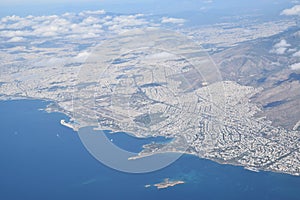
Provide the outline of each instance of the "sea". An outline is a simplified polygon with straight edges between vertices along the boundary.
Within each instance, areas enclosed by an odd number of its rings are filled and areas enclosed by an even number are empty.
[[[105,166],[88,153],[82,144],[76,132],[60,124],[61,119],[69,120],[63,113],[48,113],[43,110],[49,102],[33,100],[12,100],[8,101],[0,101],[0,200],[48,200],[117,200],[121,199],[140,200],[166,199],[175,200],[207,200],[211,199],[222,200],[232,200],[236,199],[251,200],[257,199],[262,200],[300,200],[300,177],[270,172],[255,172],[247,170],[242,167],[219,164],[209,160],[203,159],[190,155],[184,155],[171,165],[158,171],[142,174],[133,174],[120,172]],[[130,146],[131,150],[136,151],[148,140],[142,141],[126,134],[121,133],[113,136],[113,140],[122,147]],[[147,188],[144,185],[162,182],[166,178],[173,180],[183,180],[187,183],[164,189],[158,189],[152,186]]]

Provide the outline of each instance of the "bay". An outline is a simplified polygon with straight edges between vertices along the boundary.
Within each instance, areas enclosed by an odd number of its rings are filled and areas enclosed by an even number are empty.
[[[139,199],[147,200],[154,199],[187,199],[191,200],[208,199],[252,199],[270,199],[274,200],[289,199],[300,199],[300,177],[270,172],[252,172],[236,166],[222,165],[211,161],[188,155],[183,156],[170,166],[155,172],[143,174],[129,174],[110,169],[92,157],[83,146],[76,132],[60,124],[61,119],[69,120],[66,116],[60,113],[47,113],[39,109],[44,109],[49,102],[30,100],[17,100],[15,101],[0,101],[0,199],[10,200],[25,199],[67,199],[78,200],[84,199],[95,200],[103,199],[107,200],[128,199],[134,200]],[[133,150],[138,150],[145,142],[126,134],[112,136],[114,141],[124,147],[129,144],[133,145]],[[183,180],[187,183],[169,188],[160,190],[154,187],[144,188],[148,184],[153,184],[163,181],[166,177],[175,180]]]

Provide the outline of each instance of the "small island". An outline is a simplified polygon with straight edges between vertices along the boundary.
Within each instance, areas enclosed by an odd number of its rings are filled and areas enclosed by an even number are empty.
[[[164,179],[164,181],[160,183],[154,184],[155,187],[157,187],[157,189],[164,189],[170,187],[172,187],[179,184],[184,184],[185,182],[180,180],[174,181],[169,180],[169,178],[165,178],[167,179]]]

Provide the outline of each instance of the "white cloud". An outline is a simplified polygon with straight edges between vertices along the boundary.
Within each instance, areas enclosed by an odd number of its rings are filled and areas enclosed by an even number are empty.
[[[282,55],[286,52],[287,48],[283,47],[279,47],[281,48],[274,49],[274,51],[273,52],[277,54]]]
[[[95,24],[100,22],[100,19],[99,18],[88,16],[90,17],[85,18],[82,22],[82,24],[88,25]]]
[[[81,52],[73,58],[74,61],[79,62],[83,62],[89,57],[90,53],[91,52],[84,51],[82,52]]]
[[[7,16],[1,19],[1,22],[6,23],[7,22],[18,21],[22,18],[21,17],[14,15],[10,16]]]
[[[65,13],[61,15],[37,16],[32,16],[22,17],[14,15],[5,17],[0,19],[0,27],[2,30],[0,36],[7,38],[5,42],[14,37],[21,37],[29,41],[39,38],[44,40],[59,39],[89,39],[95,38],[103,36],[103,31],[113,32],[118,34],[128,30],[145,27],[152,26],[152,22],[150,23],[143,14],[113,16],[105,15],[105,10],[98,10],[94,11],[84,11],[78,14],[74,13]],[[10,41],[18,40],[16,38]],[[182,22],[181,20],[176,22]]]
[[[0,43],[21,41],[34,42],[31,44],[40,44],[41,41],[48,42],[54,39],[58,41],[61,39],[66,40],[90,39],[97,38],[101,39],[106,35],[104,32],[121,34],[129,30],[158,26],[162,25],[157,21],[151,21],[147,20],[146,16],[142,14],[128,15],[119,15],[115,16],[105,15],[105,10],[98,10],[94,11],[84,11],[79,14],[73,13],[65,13],[61,15],[35,16],[30,15],[25,17],[16,16],[16,15],[0,18],[0,37],[6,38]],[[186,20],[175,18],[169,18],[165,17],[160,20],[164,23],[172,23],[181,25]]]
[[[1,23],[0,22],[2,29],[7,29],[0,32],[0,36],[8,38],[18,37],[22,37],[24,38],[28,37],[37,38],[44,37],[42,38],[56,37],[60,37],[71,38],[70,35],[75,35],[77,36],[72,38],[93,38],[99,36],[99,33],[103,32],[101,23],[104,23],[104,20],[96,16],[87,16],[79,17],[72,13],[67,13],[60,16],[56,15],[44,16],[26,16],[28,17],[10,16],[0,19]],[[92,11],[86,13],[104,13],[104,11]],[[73,19],[76,17],[77,22]]]
[[[67,20],[62,18],[58,18],[54,17],[56,18],[50,18],[32,27],[34,30],[33,29],[33,34],[39,37],[41,36],[44,37],[50,37],[54,36],[63,35],[69,33],[70,25],[72,24]]]
[[[88,10],[86,11],[81,12],[78,14],[82,16],[87,15],[102,15],[106,13],[106,11],[104,10],[96,10],[94,11]]]
[[[24,29],[24,28],[33,26],[36,23],[31,20],[26,18],[18,18],[18,20],[8,22],[4,23],[5,25],[5,29],[12,29],[16,30],[20,29]]]
[[[139,15],[140,16],[139,14],[137,15],[122,16],[118,16],[113,19],[114,22],[120,25],[125,26],[138,26],[143,25],[147,23],[146,21],[142,19],[138,19]]]
[[[35,63],[34,62],[34,66],[37,66],[50,67],[58,65],[62,66],[73,63],[81,63],[85,62],[85,60],[89,57],[90,53],[91,52],[83,51],[74,56],[59,57],[45,58],[41,58],[37,59]]]
[[[291,45],[287,43],[288,42],[284,39],[282,39],[282,40],[274,45],[275,48],[288,47],[292,46]]]
[[[298,31],[293,34],[293,35],[297,37],[300,37],[300,31]]]
[[[296,15],[300,15],[300,5],[295,5],[294,7],[287,9],[283,10],[281,13],[281,15],[285,15],[289,16]]]
[[[99,37],[99,35],[92,32],[91,32],[84,34],[81,36],[83,39],[87,39]]]
[[[296,52],[292,55],[295,57],[300,57],[300,51]]]
[[[288,47],[292,46],[288,43],[287,42],[285,39],[282,39],[282,40],[274,45],[272,50],[269,52],[274,53],[280,55],[281,55],[285,54],[288,49]]]
[[[185,19],[177,18],[172,18],[164,17],[161,19],[161,23],[168,23],[179,24],[183,24],[187,21]]]
[[[300,63],[296,63],[292,65],[289,67],[293,70],[300,70]]]
[[[36,36],[49,37],[56,36],[58,35],[58,31],[59,27],[54,25],[49,25],[51,26],[41,26],[36,28],[33,32]]]
[[[295,48],[291,48],[293,49],[289,49],[288,52],[291,53],[296,52],[298,50]]]
[[[25,37],[30,36],[32,35],[31,31],[19,30],[9,30],[7,31],[0,31],[0,36],[5,37],[11,38],[14,37]]]
[[[33,21],[38,22],[49,22],[51,21],[59,18],[59,16],[55,15],[51,15],[47,16],[36,16],[36,17],[34,16],[31,18]]]
[[[162,53],[157,53],[145,56],[145,60],[164,60],[168,59],[175,58],[175,55],[173,54],[171,54],[167,52],[160,52]]]
[[[22,37],[14,37],[9,40],[7,41],[10,42],[20,42],[24,41],[24,38]]]
[[[140,27],[150,24],[144,19],[139,17],[143,16],[139,14],[136,15],[127,15],[117,16],[111,19],[106,20],[103,25],[108,27],[108,29],[117,33],[121,33],[129,29],[141,28]]]

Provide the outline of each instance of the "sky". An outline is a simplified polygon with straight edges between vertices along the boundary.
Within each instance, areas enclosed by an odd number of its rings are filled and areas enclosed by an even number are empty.
[[[294,0],[258,0],[254,1],[248,0],[162,0],[144,0],[140,1],[134,0],[43,0],[45,1],[37,0],[0,0],[0,16],[13,15],[23,15],[23,16],[31,14],[35,15],[48,14],[60,14],[66,12],[77,12],[83,10],[100,9],[104,9],[109,12],[122,13],[126,14],[131,13],[168,14],[173,14],[187,12],[206,12],[210,11],[230,13],[248,11],[261,10],[267,12],[270,10],[276,11],[292,5],[297,2]]]

